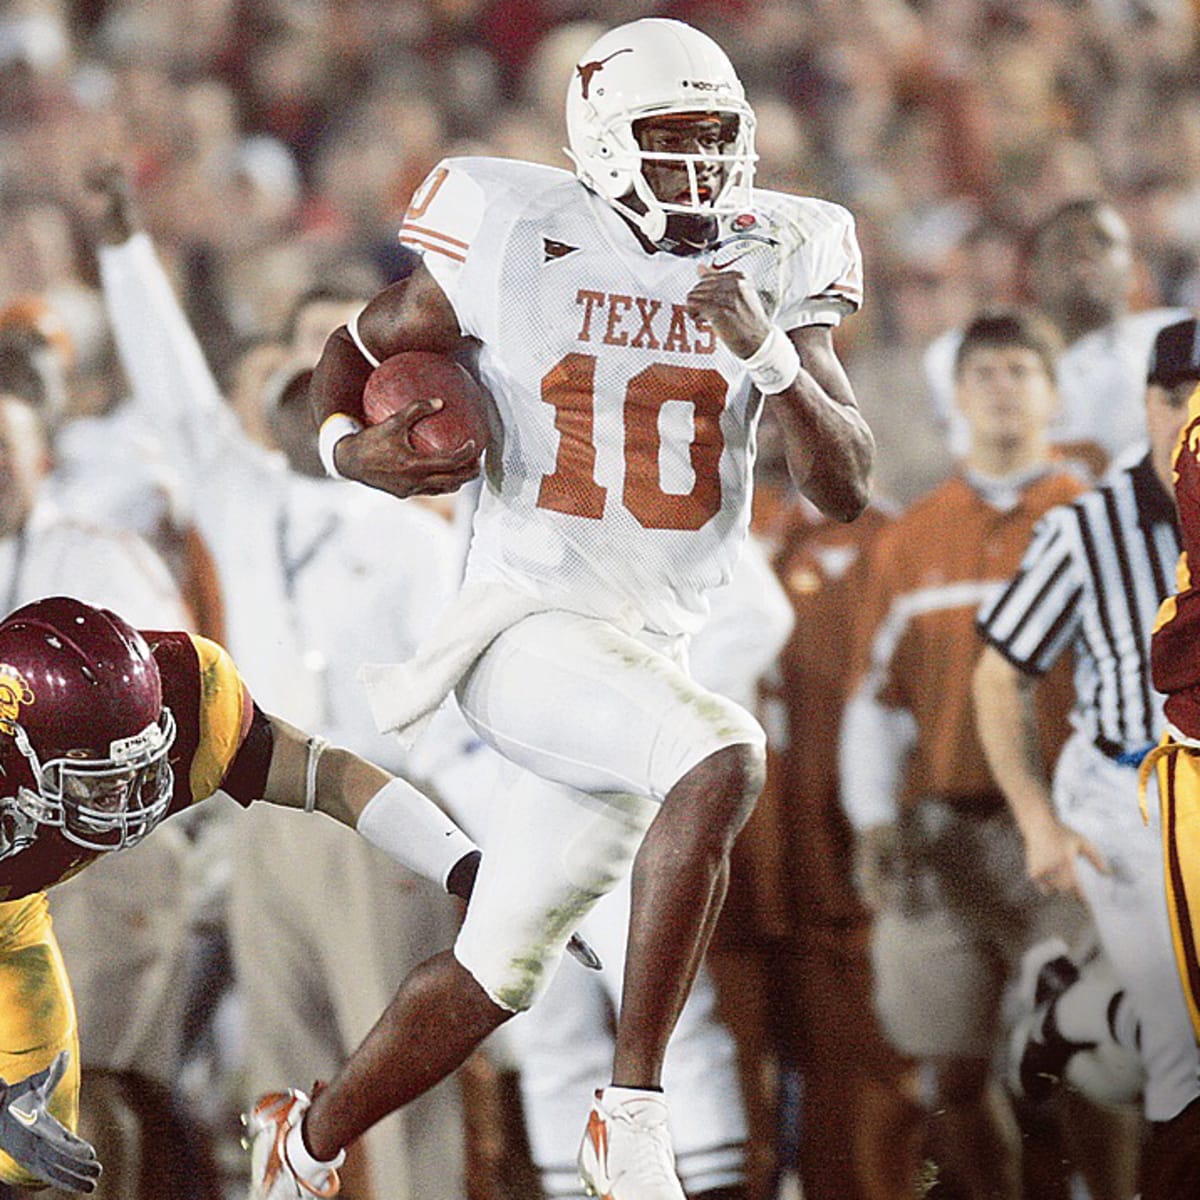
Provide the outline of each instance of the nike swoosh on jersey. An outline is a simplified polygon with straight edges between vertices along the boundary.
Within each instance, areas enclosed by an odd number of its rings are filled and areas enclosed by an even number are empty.
[[[714,260],[711,264],[712,269],[719,271],[725,269],[744,258],[750,251],[745,251],[735,255],[724,262],[720,263]]]

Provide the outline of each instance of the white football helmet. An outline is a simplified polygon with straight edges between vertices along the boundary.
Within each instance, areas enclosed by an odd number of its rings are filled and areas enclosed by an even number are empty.
[[[568,89],[566,112],[570,156],[579,179],[635,225],[653,244],[663,240],[668,214],[708,215],[739,212],[749,207],[756,157],[754,150],[755,119],[733,67],[723,50],[709,37],[681,21],[648,17],[617,27],[599,38],[577,64]],[[717,154],[643,152],[634,133],[634,123],[646,117],[688,113],[711,113],[736,119],[736,132],[731,147]],[[660,201],[642,173],[645,160],[677,160],[687,168],[692,194],[687,203]],[[697,182],[697,166],[716,161],[726,172],[720,192],[709,201],[701,198]],[[646,208],[640,213],[623,201],[632,191]]]

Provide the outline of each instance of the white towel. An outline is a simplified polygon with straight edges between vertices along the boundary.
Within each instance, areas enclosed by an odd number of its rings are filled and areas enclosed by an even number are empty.
[[[495,581],[467,584],[445,612],[435,629],[412,658],[397,664],[364,663],[358,670],[358,678],[367,688],[369,704],[378,730],[382,733],[395,732],[404,746],[411,750],[441,703],[498,635],[531,614],[547,610],[548,605],[527,593]]]

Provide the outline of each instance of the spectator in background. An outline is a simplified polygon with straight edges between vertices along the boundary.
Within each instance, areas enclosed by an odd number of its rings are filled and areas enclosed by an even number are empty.
[[[863,898],[873,914],[872,953],[877,1004],[884,1029],[898,1050],[927,1065],[933,1080],[930,1127],[941,1169],[965,1198],[1020,1200],[1024,1193],[1020,1136],[1012,1109],[993,1073],[993,1055],[1001,1034],[1001,997],[1027,947],[1054,933],[1075,941],[1087,920],[1081,905],[1040,897],[1031,883],[1012,876],[1020,852],[1018,835],[974,733],[970,678],[980,650],[973,625],[978,606],[1001,585],[1018,562],[1035,522],[1046,510],[1079,494],[1079,479],[1050,462],[1047,431],[1056,407],[1054,330],[1030,315],[1010,311],[980,315],[964,331],[956,361],[956,401],[972,435],[963,470],[888,525],[872,549],[865,593],[856,617],[853,658],[855,681],[842,722],[840,764],[843,803],[857,835],[856,866]],[[1066,707],[1065,680],[1047,688],[1036,729],[1051,754],[1062,740]],[[1099,1194],[1116,1200],[1129,1194],[1118,1180],[1107,1180]]]
[[[1060,456],[1077,460],[1097,478],[1110,463],[1131,461],[1143,452],[1146,434],[1143,398],[1145,364],[1154,336],[1162,327],[1187,315],[1185,310],[1158,308],[1136,313],[1130,311],[1135,268],[1129,227],[1111,203],[1097,198],[1072,199],[1055,210],[1030,236],[1024,262],[1024,279],[1032,304],[1057,328],[1066,346],[1058,361],[1056,381],[1061,402],[1048,433]],[[967,423],[954,407],[951,369],[961,334],[953,330],[932,343],[926,357],[930,394],[949,430],[950,447],[959,455],[967,446]]]
[[[46,482],[46,494],[60,510],[87,520],[131,531],[150,543],[167,564],[189,610],[188,626],[218,637],[223,631],[221,607],[212,560],[183,503],[174,472],[165,463],[154,435],[134,420],[131,407],[122,403],[123,380],[111,352],[111,339],[95,289],[78,282],[75,251],[70,249],[71,266],[45,267],[46,258],[62,253],[64,248],[44,239],[28,250],[31,277],[43,283],[56,275],[77,279],[77,299],[61,287],[49,287],[41,294],[23,296],[0,311],[0,387],[16,392],[38,407],[50,437],[53,471]],[[56,215],[61,230],[67,228],[64,212],[44,206],[21,210],[27,218],[38,212],[45,221]],[[86,316],[85,328],[80,328],[80,312]]]
[[[279,449],[266,423],[263,398],[267,393],[269,381],[284,367],[291,357],[288,345],[279,338],[263,336],[247,339],[237,347],[223,377],[225,398],[244,430],[254,441],[268,449]]]
[[[11,394],[0,394],[0,445],[5,469],[0,474],[0,605],[6,613],[22,603],[61,591],[68,581],[78,593],[96,598],[97,602],[118,604],[147,626],[166,621],[174,625],[186,625],[186,614],[166,568],[148,545],[134,535],[62,515],[45,495],[47,480],[51,478],[49,441],[39,413],[31,404]]]
[[[215,555],[228,614],[230,651],[244,655],[241,669],[265,704],[388,767],[411,769],[398,744],[377,734],[355,673],[360,659],[382,652],[405,658],[453,590],[458,562],[450,528],[424,510],[327,480],[315,453],[306,394],[309,371],[298,366],[307,349],[302,339],[289,346],[284,364],[271,380],[262,418],[282,453],[271,453],[252,441],[228,410],[146,235],[139,230],[121,172],[110,169],[98,178],[110,239],[100,252],[102,283],[141,422],[158,432],[184,482]],[[368,845],[282,814],[249,812],[226,830],[225,850],[232,858],[228,927],[247,1034],[246,1101],[301,1071],[332,1072],[372,1024],[408,968],[451,931],[454,913]],[[399,1194],[459,1200],[466,1186],[460,1111],[454,1084],[447,1084],[372,1133],[343,1169],[346,1196],[359,1200]],[[299,309],[291,327],[298,334],[324,319],[342,323],[362,303],[320,292]],[[381,542],[395,552],[378,556]],[[335,919],[329,895],[339,898]]]

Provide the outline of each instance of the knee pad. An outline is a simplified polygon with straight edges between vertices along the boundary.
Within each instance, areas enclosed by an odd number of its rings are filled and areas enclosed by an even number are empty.
[[[519,771],[485,842],[483,859],[465,919],[454,948],[456,958],[496,1004],[515,1013],[529,1008],[548,986],[572,932],[597,900],[613,888],[628,870],[658,806],[642,798],[624,795],[588,796]]]

